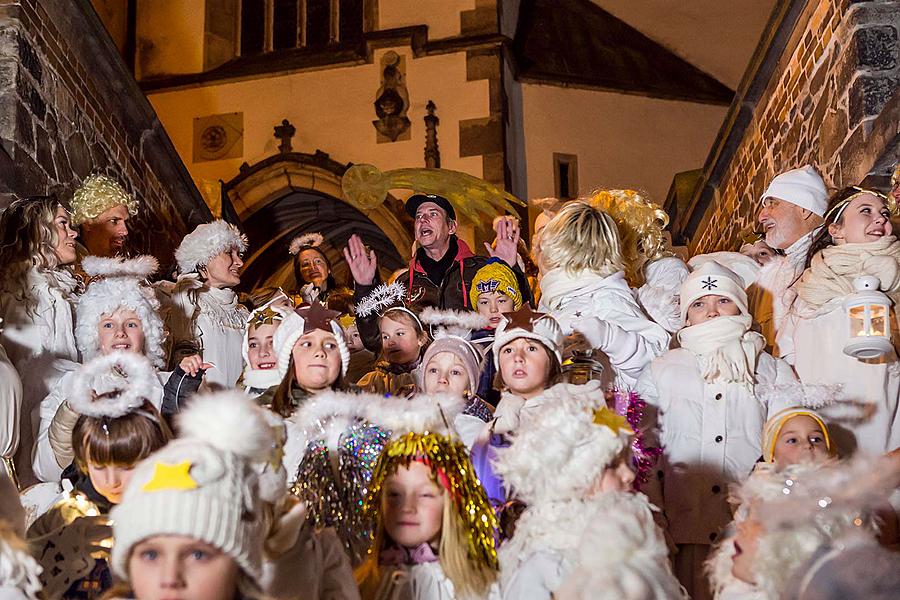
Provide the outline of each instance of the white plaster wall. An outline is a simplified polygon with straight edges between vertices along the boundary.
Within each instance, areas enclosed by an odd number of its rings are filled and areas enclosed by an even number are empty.
[[[675,173],[702,167],[708,152],[727,111],[727,107],[662,100],[630,95],[528,84],[522,85],[528,198],[554,196],[553,153],[577,154],[579,191],[582,195],[600,187],[641,189],[648,193],[653,201],[663,203]]]
[[[203,67],[205,0],[139,0],[137,4],[137,45],[136,78],[139,79],[163,75],[172,75],[201,72]]]
[[[428,26],[429,40],[458,36],[461,32],[460,12],[475,9],[476,0],[378,0],[378,24],[380,30],[424,24]]]

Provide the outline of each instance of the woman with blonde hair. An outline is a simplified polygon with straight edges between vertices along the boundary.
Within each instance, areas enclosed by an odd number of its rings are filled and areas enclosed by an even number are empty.
[[[57,359],[78,360],[78,353],[74,333],[73,307],[76,300],[77,282],[68,266],[76,261],[76,232],[71,228],[69,212],[53,197],[34,197],[15,201],[0,215],[0,264],[4,265],[0,278],[0,313],[4,326],[0,334],[0,342],[20,375],[26,373],[21,414],[29,415],[61,374],[53,366]],[[33,483],[29,456],[33,441],[30,425],[26,419],[15,462],[23,485]]]
[[[620,389],[631,388],[645,365],[668,348],[669,336],[663,328],[648,318],[641,309],[625,279],[625,268],[619,232],[612,217],[583,200],[566,204],[542,230],[539,237],[539,266],[542,276],[540,310],[553,314],[566,334],[576,331],[583,336],[589,347],[601,351],[612,368],[604,383]]]

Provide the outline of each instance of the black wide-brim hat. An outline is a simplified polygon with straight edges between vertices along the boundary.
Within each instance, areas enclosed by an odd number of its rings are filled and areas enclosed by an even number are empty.
[[[444,209],[451,220],[456,220],[455,210],[451,203],[445,198],[439,195],[427,194],[414,194],[407,200],[405,205],[406,211],[414,220],[416,212],[421,205],[427,202],[431,202]]]

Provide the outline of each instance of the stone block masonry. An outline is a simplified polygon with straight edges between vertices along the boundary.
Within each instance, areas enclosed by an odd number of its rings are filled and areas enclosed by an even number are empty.
[[[818,168],[832,189],[865,181],[872,185],[883,185],[890,165],[900,154],[900,55],[898,51],[898,29],[900,25],[900,1],[795,0],[786,11],[796,11],[790,24],[775,24],[773,39],[783,36],[783,49],[766,64],[765,52],[773,52],[774,43],[757,50],[758,70],[744,82],[729,115],[737,117],[725,124],[694,194],[693,210],[680,218],[672,234],[687,242],[692,253],[737,249],[740,231],[754,225],[760,196],[771,178],[780,172],[809,163]]]
[[[158,119],[123,62],[88,0],[0,0],[0,210],[19,197],[54,194],[66,202],[86,175],[99,172],[115,177],[138,199],[142,209],[132,222],[131,251],[157,255],[163,265],[171,264],[173,249],[187,231],[212,217]]]

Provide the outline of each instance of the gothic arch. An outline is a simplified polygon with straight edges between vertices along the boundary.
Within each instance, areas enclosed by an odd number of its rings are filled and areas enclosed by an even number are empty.
[[[320,232],[326,240],[325,249],[339,280],[349,281],[349,272],[341,252],[351,234],[357,233],[377,253],[383,277],[404,266],[412,244],[412,223],[399,200],[390,195],[384,204],[375,209],[363,211],[344,200],[339,179],[350,165],[336,162],[325,153],[318,151],[314,154],[286,152],[268,158],[252,166],[244,164],[236,177],[225,184],[225,190],[250,241],[250,253],[246,258],[242,286],[246,290],[267,285],[291,286],[293,282],[292,261],[286,249],[294,236],[308,232]]]

